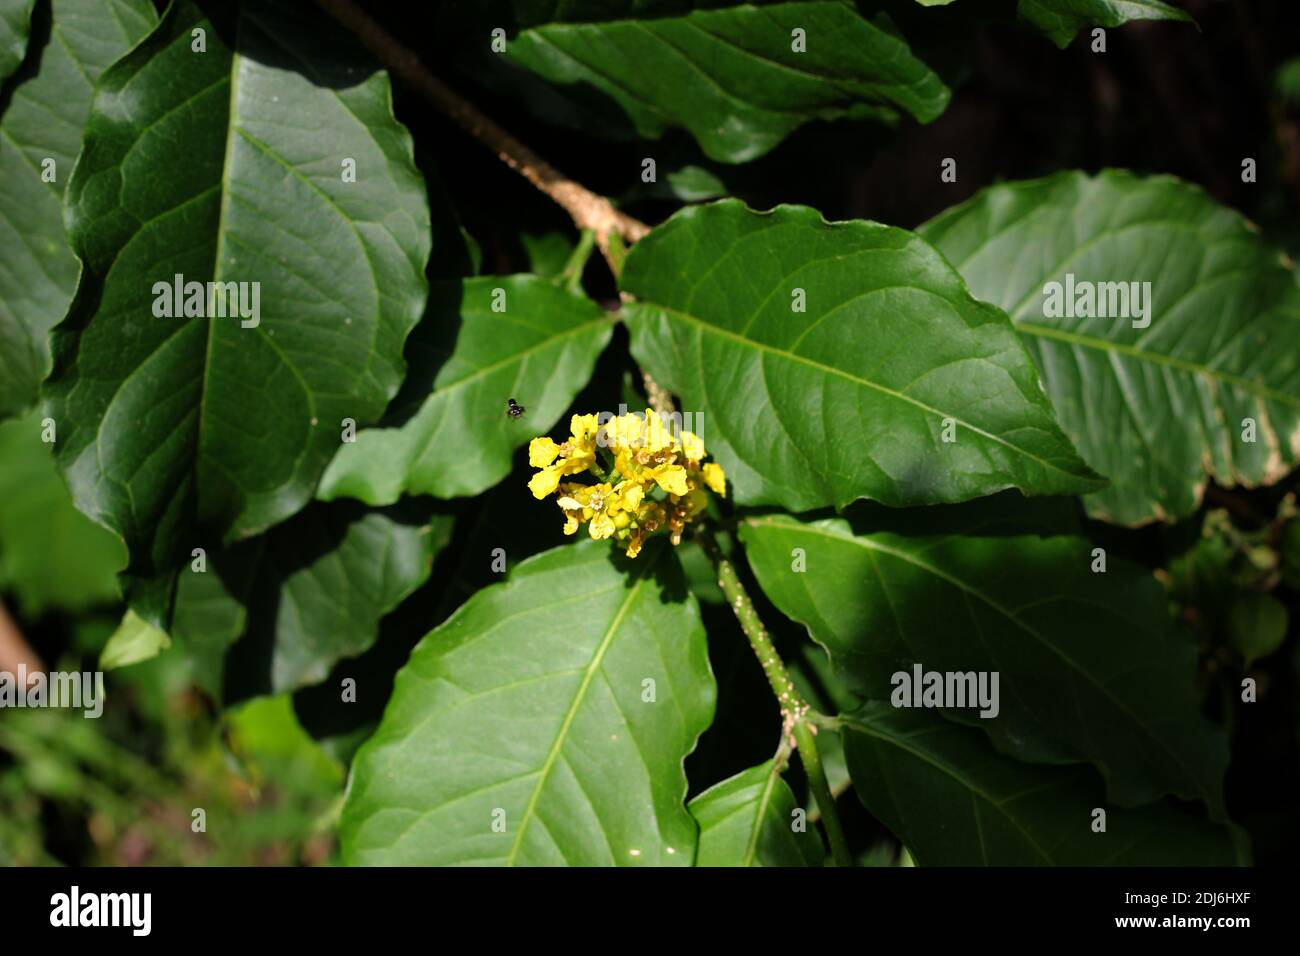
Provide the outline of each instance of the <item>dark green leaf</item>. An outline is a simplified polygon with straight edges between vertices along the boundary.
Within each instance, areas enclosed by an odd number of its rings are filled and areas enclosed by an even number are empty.
[[[55,369],[47,386],[48,408],[61,427],[58,455],[80,508],[128,541],[134,573],[151,574],[189,553],[199,525],[229,540],[255,534],[295,513],[310,499],[348,418],[360,425],[378,417],[403,378],[402,344],[422,312],[427,290],[423,270],[430,243],[426,192],[412,162],[410,137],[392,116],[389,83],[330,21],[308,4],[268,2],[213,6],[215,21],[179,0],[152,34],[101,77],[80,158],[67,193],[68,230],[86,269],[69,317],[53,334]],[[198,317],[157,317],[171,297],[154,289],[177,275],[189,282],[242,283],[241,315],[209,318],[219,294]],[[207,51],[196,53],[194,30],[202,31]],[[347,159],[356,160],[356,182],[347,182]]]
[[[147,32],[156,19],[149,0],[56,0],[37,11],[36,21],[47,39],[7,95],[8,103],[0,122],[0,244],[5,250],[5,267],[0,270],[0,418],[34,404],[38,387],[50,368],[48,330],[63,317],[77,284],[78,264],[65,239],[61,205],[63,194],[81,145],[82,129],[91,107],[92,85],[101,72]]]
[[[1300,458],[1300,289],[1291,265],[1236,213],[1219,205],[1196,187],[1169,177],[1140,178],[1113,170],[1092,178],[1072,171],[1043,179],[994,186],[922,227],[921,233],[957,266],[977,296],[1006,310],[1035,358],[1063,426],[1090,464],[1111,479],[1111,486],[1087,499],[1091,515],[1125,524],[1186,516],[1198,507],[1208,474],[1224,485],[1273,483]],[[1147,319],[1047,317],[1047,283],[1065,285],[1070,274],[1075,284],[1150,282],[1149,326],[1133,327]]]
[[[694,428],[722,465],[742,504],[777,504],[797,512],[869,497],[890,505],[960,501],[1014,486],[1037,494],[1086,492],[1100,486],[1058,427],[1034,367],[1003,313],[973,300],[960,278],[928,244],[909,232],[868,222],[827,223],[815,210],[789,205],[758,214],[731,200],[681,211],[634,246],[622,275],[622,287],[640,301],[625,308],[633,354],[657,381],[682,397],[684,411],[704,415]],[[794,311],[802,294],[807,311]]]
[[[1159,804],[1135,808],[1107,806],[1099,781],[1087,767],[1053,768],[1022,764],[996,753],[978,731],[962,727],[924,710],[900,710],[878,701],[844,717],[843,734],[854,786],[867,809],[899,838],[922,866],[1130,865],[1161,866],[1225,866],[1246,861],[1234,830]],[[1105,810],[1105,832],[1094,832],[1094,810]]]
[[[743,162],[761,156],[806,121],[841,117],[895,119],[904,112],[926,123],[944,112],[951,93],[940,77],[915,55],[883,13],[870,19],[843,0],[806,0],[802,2],[696,10],[674,17],[648,17],[648,12],[672,8],[664,4],[621,4],[608,11],[626,11],[627,19],[608,19],[603,14],[587,18],[561,5],[554,20],[546,21],[534,4],[524,14],[528,27],[509,39],[505,57],[555,84],[615,102],[642,138],[657,138],[670,128],[688,129],[709,157],[726,162]],[[802,30],[806,49],[795,50],[794,30]],[[592,19],[601,22],[557,22],[561,19]]]
[[[799,823],[792,814],[797,809],[794,795],[771,760],[717,784],[692,800],[688,806],[700,827],[696,866],[821,866],[825,852],[815,827],[804,818],[802,832],[792,828]]]
[[[228,699],[289,690],[322,681],[336,662],[362,653],[376,641],[380,620],[428,578],[433,557],[449,540],[451,517],[425,514],[412,507],[369,512],[350,502],[331,505],[315,504],[262,537],[215,554],[202,574],[191,565],[181,571],[171,629],[194,656],[218,665],[229,645],[235,644],[224,662],[223,696]],[[203,681],[211,690],[218,686],[214,676]]]
[[[340,827],[345,859],[354,864],[690,865],[695,857],[697,827],[684,805],[687,783],[681,764],[713,717],[715,693],[700,615],[669,549],[656,543],[630,563],[603,542],[587,541],[554,549],[520,564],[504,583],[481,591],[419,645],[400,674],[381,726],[357,756]]]
[[[1104,774],[1111,800],[1124,805],[1142,804],[1167,793],[1205,800],[1214,811],[1222,813],[1222,781],[1228,758],[1225,736],[1201,716],[1195,687],[1196,647],[1172,624],[1162,587],[1146,573],[1112,556],[1104,573],[1094,573],[1090,542],[1073,536],[855,533],[842,518],[808,522],[776,516],[750,519],[741,528],[750,562],[765,592],[784,614],[806,625],[859,695],[880,700],[891,697],[893,675],[920,664],[924,671],[999,674],[997,715],[981,718],[979,706],[943,713],[985,731],[1001,751],[1022,759],[1049,762],[1090,760]],[[802,549],[800,571],[791,570],[795,549]]]
[[[1019,0],[1019,12],[1022,17],[1042,30],[1060,47],[1065,48],[1080,30],[1090,26],[1117,27],[1134,20],[1177,20],[1188,21],[1192,19],[1187,13],[1161,0]]]
[[[1288,628],[1289,614],[1286,606],[1271,594],[1251,593],[1239,596],[1233,603],[1229,618],[1229,632],[1234,647],[1241,654],[1246,666],[1277,651],[1284,642]]]
[[[556,231],[537,234],[522,231],[518,236],[528,261],[528,271],[544,279],[553,280],[561,275],[574,249],[574,241],[564,233]]]
[[[501,480],[509,471],[514,449],[551,429],[591,375],[597,358],[612,334],[613,318],[592,302],[535,276],[482,277],[459,283],[437,284],[432,289],[429,314],[414,335],[407,353],[413,370],[393,408],[407,419],[400,424],[364,430],[341,447],[321,482],[320,498],[353,497],[375,505],[393,502],[404,493],[451,497],[475,495]],[[519,419],[505,414],[510,397],[526,409]]]

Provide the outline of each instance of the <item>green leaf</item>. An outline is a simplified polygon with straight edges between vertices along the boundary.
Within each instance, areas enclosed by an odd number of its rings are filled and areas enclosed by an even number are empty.
[[[598,22],[544,22],[528,10],[524,21],[530,25],[508,40],[505,58],[580,96],[615,103],[642,139],[656,139],[672,128],[688,129],[710,158],[731,163],[745,162],[766,153],[795,129],[811,120],[872,117],[892,122],[904,113],[928,123],[946,109],[951,93],[939,76],[914,54],[884,13],[869,19],[843,0],[813,0],[756,7],[743,5],[722,9],[698,9],[676,17],[649,17],[639,4],[628,10],[631,18]],[[807,49],[796,51],[793,30],[803,30]]]
[[[230,540],[252,535],[295,514],[309,499],[338,442],[344,418],[363,424],[378,417],[403,378],[402,344],[423,309],[427,288],[422,272],[430,241],[426,192],[412,161],[410,137],[392,116],[389,83],[344,34],[310,4],[267,2],[221,7],[215,22],[179,0],[151,35],[102,76],[66,201],[69,233],[85,269],[69,318],[52,333],[55,367],[47,387],[48,410],[61,427],[58,455],[79,508],[127,540],[134,573],[149,575],[189,554],[199,527]],[[190,282],[242,283],[241,317],[158,317],[175,274]],[[356,160],[356,182],[346,182],[344,159]],[[207,51],[194,52],[194,30],[203,31]]]
[[[321,482],[320,498],[354,497],[372,504],[389,504],[405,494],[429,494],[444,498],[476,495],[508,475],[514,449],[550,430],[590,377],[597,358],[612,334],[613,317],[588,299],[570,294],[549,281],[525,275],[481,278],[432,286],[428,316],[416,331],[408,348],[412,372],[390,414],[405,421],[358,432],[355,442],[343,443]],[[511,397],[526,409],[523,418],[505,414]]]
[[[855,789],[869,811],[887,826],[923,866],[1132,865],[1157,866],[1224,866],[1245,862],[1234,830],[1159,804],[1127,809],[1107,805],[1098,780],[1086,767],[1052,768],[1022,764],[996,753],[980,733],[925,711],[896,709],[876,701],[843,718],[843,736]],[[1095,809],[1105,810],[1106,832],[1093,832]]]
[[[100,654],[99,663],[100,668],[107,671],[150,660],[171,646],[171,640],[168,634],[149,623],[128,608],[118,628],[111,636]]]
[[[350,502],[331,505],[315,504],[262,537],[213,554],[204,572],[197,572],[192,564],[181,571],[171,629],[193,654],[224,671],[224,682],[214,674],[202,682],[210,689],[220,687],[226,700],[291,690],[322,681],[336,662],[361,654],[377,640],[380,619],[429,578],[433,556],[448,543],[452,520],[448,515],[430,515],[414,506],[370,512]]]
[[[0,83],[7,79],[21,63],[26,53],[30,34],[31,18],[35,0],[0,0]]]
[[[1080,537],[965,533],[942,534],[854,533],[848,522],[839,518],[809,522],[778,516],[747,519],[740,532],[762,589],[783,613],[807,626],[858,695],[876,699],[890,698],[893,675],[920,664],[925,672],[997,672],[999,710],[993,717],[981,717],[979,706],[943,713],[986,732],[999,750],[1021,759],[1046,762],[1090,761],[1103,773],[1111,800],[1124,805],[1142,804],[1168,793],[1204,800],[1215,813],[1222,813],[1222,781],[1228,759],[1225,736],[1201,716],[1195,684],[1196,646],[1169,618],[1164,591],[1150,575],[1112,556],[1104,573],[1095,573],[1091,543]],[[803,572],[791,570],[795,548],[802,549]]]
[[[1090,26],[1119,27],[1132,20],[1169,20],[1192,21],[1186,12],[1160,0],[1019,0],[1018,11],[1021,17],[1041,29],[1061,48],[1066,47],[1080,30]]]
[[[268,783],[292,796],[315,795],[326,798],[339,794],[344,782],[344,769],[306,733],[294,713],[291,697],[287,694],[255,699],[227,712],[225,719],[230,749],[257,787]]]
[[[519,564],[504,583],[482,590],[421,642],[400,674],[381,726],[356,757],[340,831],[345,860],[353,864],[690,865],[695,858],[696,826],[684,805],[687,781],[681,764],[713,717],[715,690],[697,604],[687,592],[672,551],[658,544],[630,562],[601,541],[561,546]]]
[[[1061,432],[1027,354],[1002,313],[974,300],[959,277],[929,245],[908,231],[862,221],[829,223],[809,207],[785,206],[760,214],[732,200],[682,210],[632,248],[620,284],[640,301],[624,307],[634,356],[660,383],[682,397],[682,409],[703,417],[693,427],[724,468],[741,504],[776,504],[796,512],[868,497],[892,505],[961,501],[1015,486],[1031,493],[1079,493],[1100,486]]]
[[[0,126],[0,244],[5,250],[5,268],[0,269],[0,418],[32,405],[50,365],[48,332],[65,314],[76,287],[79,265],[63,234],[62,197],[81,144],[82,128],[90,111],[93,81],[114,61],[150,29],[156,19],[148,0],[55,0],[37,10],[37,23],[45,23],[48,39],[10,90]]]
[[[1246,667],[1278,650],[1285,640],[1288,628],[1289,614],[1286,606],[1271,594],[1251,593],[1239,596],[1232,605],[1229,617],[1229,633],[1234,647],[1242,656]]]
[[[737,0],[449,0],[448,5],[463,17],[468,10],[485,11],[493,21],[512,29],[531,27],[552,23],[592,23],[612,20],[645,19],[685,15],[695,11],[724,7],[738,6]],[[749,6],[760,6],[789,0],[750,0]]]
[[[688,806],[700,827],[696,866],[821,866],[825,851],[815,827],[805,822],[806,830],[794,832],[795,797],[771,760],[718,783],[693,799]]]
[[[120,600],[116,572],[125,564],[126,554],[118,540],[77,511],[55,465],[49,444],[43,442],[40,416],[35,414],[0,425],[0,591],[12,592],[23,615],[35,617],[50,608],[74,612]]]
[[[1169,177],[1142,178],[1110,170],[1093,178],[1071,171],[1043,179],[993,186],[920,229],[962,272],[975,295],[1007,310],[1038,365],[1062,424],[1089,463],[1111,479],[1110,487],[1086,499],[1093,517],[1130,525],[1186,516],[1199,506],[1208,473],[1221,484],[1254,486],[1279,480],[1300,456],[1300,291],[1291,265],[1236,213],[1219,205],[1198,188]],[[1047,317],[1047,283],[1066,283],[1068,274],[1078,283],[1150,282],[1149,327],[1135,328],[1131,319]],[[1254,421],[1254,442],[1242,441],[1247,419]]]
[[[529,272],[548,280],[555,280],[561,276],[576,245],[567,233],[556,231],[534,234],[522,230],[518,237],[527,258]]]

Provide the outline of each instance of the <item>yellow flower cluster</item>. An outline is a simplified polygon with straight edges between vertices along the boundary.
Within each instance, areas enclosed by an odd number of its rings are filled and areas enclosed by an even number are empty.
[[[648,536],[665,528],[676,546],[686,525],[708,507],[708,489],[725,497],[725,474],[719,465],[702,461],[707,456],[702,439],[688,431],[671,429],[657,413],[647,409],[643,415],[632,413],[611,418],[601,427],[596,415],[573,415],[569,439],[559,445],[547,436],[533,439],[529,447],[530,466],[540,469],[529,482],[529,488],[537,500],[559,492],[557,503],[565,514],[565,534],[573,534],[585,522],[592,539],[612,538],[625,548],[629,557],[636,557]],[[591,485],[561,480],[588,470],[599,480]]]

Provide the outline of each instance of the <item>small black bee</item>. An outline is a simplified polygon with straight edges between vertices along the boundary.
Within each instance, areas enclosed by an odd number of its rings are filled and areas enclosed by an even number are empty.
[[[509,398],[506,413],[511,418],[517,419],[523,416],[526,410],[525,407],[518,405],[514,398]]]

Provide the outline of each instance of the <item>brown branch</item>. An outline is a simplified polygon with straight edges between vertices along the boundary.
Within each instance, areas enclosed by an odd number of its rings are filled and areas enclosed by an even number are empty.
[[[603,255],[610,260],[610,235],[619,235],[631,244],[641,238],[651,229],[648,225],[616,209],[609,199],[591,191],[566,176],[436,77],[421,63],[417,55],[401,43],[351,0],[317,0],[318,5],[342,24],[392,73],[398,76],[474,137],[493,151],[504,162],[565,209],[579,229],[592,229]]]
[[[20,665],[24,665],[28,675],[45,671],[45,665],[26,641],[17,625],[8,613],[4,606],[0,603],[0,671],[13,674],[17,672]]]

